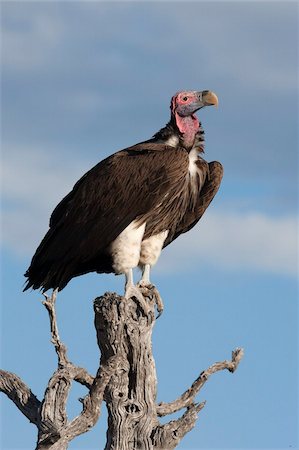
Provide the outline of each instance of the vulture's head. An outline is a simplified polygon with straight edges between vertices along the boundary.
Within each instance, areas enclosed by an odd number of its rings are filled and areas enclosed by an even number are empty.
[[[184,91],[176,93],[172,98],[171,103],[171,108],[172,114],[176,115],[177,114],[182,117],[191,116],[197,111],[205,106],[215,105],[216,107],[218,104],[218,99],[215,93],[206,90],[201,92],[195,91]]]
[[[204,91],[182,91],[175,94],[171,100],[171,123],[178,129],[180,136],[180,140],[185,148],[191,148],[195,141],[196,134],[200,129],[200,124],[195,114],[197,111],[205,106],[213,105],[218,106],[218,99],[215,93],[206,90]]]

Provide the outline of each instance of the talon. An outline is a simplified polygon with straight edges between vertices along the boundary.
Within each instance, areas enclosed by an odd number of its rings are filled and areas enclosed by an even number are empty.
[[[162,314],[164,310],[164,308],[163,308],[159,310],[157,306],[158,315],[157,313],[156,320],[162,315]]]
[[[127,299],[134,297],[138,302],[142,309],[145,314],[145,315],[149,315],[149,314],[151,310],[149,306],[143,296],[139,289],[134,285],[130,285],[126,287],[125,296],[123,296]]]
[[[137,285],[138,287],[151,289],[152,285],[152,284],[147,282],[147,281],[141,279],[138,283]]]
[[[164,306],[163,301],[159,292],[155,285],[151,283],[141,279],[137,286],[141,288],[141,289],[145,289],[150,292],[150,293],[153,297],[154,298],[157,309],[158,315],[157,313],[156,319],[158,319],[162,314],[164,310]]]
[[[153,285],[152,284],[152,289],[154,293],[155,301],[158,313],[156,317],[157,320],[162,314],[164,310],[164,306],[163,301],[157,288]]]

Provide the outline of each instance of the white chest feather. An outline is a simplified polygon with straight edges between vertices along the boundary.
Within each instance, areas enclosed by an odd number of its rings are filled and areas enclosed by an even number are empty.
[[[167,145],[173,147],[177,147],[179,143],[179,138],[175,134],[171,136],[165,143]]]
[[[198,172],[198,167],[197,169],[196,161],[198,161],[198,152],[196,148],[194,148],[190,151],[189,156],[189,168],[188,170],[191,177],[192,179]]]

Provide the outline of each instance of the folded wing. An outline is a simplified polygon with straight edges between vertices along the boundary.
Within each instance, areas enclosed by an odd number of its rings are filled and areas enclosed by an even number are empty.
[[[178,172],[184,170],[188,170],[187,153],[181,149],[177,149],[160,144],[149,144],[143,143],[119,152],[109,157],[98,164],[88,172],[76,183],[73,189],[55,208],[50,219],[50,228],[39,246],[25,275],[28,279],[25,290],[32,286],[34,289],[41,288],[45,291],[51,288],[57,288],[62,289],[72,277],[91,271],[104,272],[112,272],[111,261],[108,249],[112,241],[135,219],[143,216],[156,206],[171,187]]]

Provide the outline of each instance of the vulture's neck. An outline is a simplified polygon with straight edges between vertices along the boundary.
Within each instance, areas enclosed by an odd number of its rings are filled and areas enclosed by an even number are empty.
[[[178,127],[177,121],[173,116],[167,125],[154,135],[152,140],[156,142],[160,142],[173,147],[183,147],[189,152],[195,148],[200,152],[204,152],[204,131],[200,123],[191,116],[188,117],[183,118],[182,117]]]

